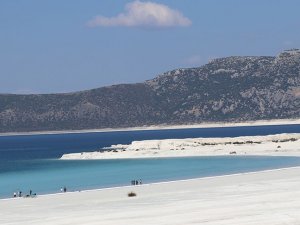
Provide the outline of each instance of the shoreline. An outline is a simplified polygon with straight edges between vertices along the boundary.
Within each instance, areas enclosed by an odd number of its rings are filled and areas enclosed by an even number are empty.
[[[21,132],[14,132],[0,133],[0,137],[3,136],[14,136],[37,135],[51,135],[60,134],[95,133],[108,132],[131,131],[140,131],[155,130],[182,129],[205,128],[229,127],[257,126],[285,125],[300,125],[300,118],[298,119],[290,119],[268,120],[262,120],[242,122],[232,123],[204,123],[198,124],[176,125],[164,125],[146,126],[140,127],[118,128],[113,128],[93,129],[73,130],[51,131],[43,131]]]
[[[254,171],[246,172],[241,172],[229,174],[220,175],[212,176],[208,176],[192,178],[182,179],[177,180],[161,181],[148,183],[144,183],[140,185],[131,185],[117,186],[100,188],[90,189],[78,190],[63,192],[49,193],[41,194],[37,194],[36,197],[44,197],[59,196],[69,194],[82,193],[86,193],[111,190],[116,190],[146,186],[158,185],[165,184],[179,183],[193,181],[210,180],[208,179],[222,178],[239,176],[246,175],[257,174],[261,173],[270,172],[282,171],[292,169],[299,169],[300,171],[300,165],[298,166],[294,166],[271,169],[266,169]],[[14,200],[27,199],[23,196],[21,197],[0,198],[0,202],[3,201],[9,201]],[[291,157],[289,156],[280,156],[283,157]],[[292,156],[295,157],[300,157],[300,156]],[[32,199],[29,196],[28,199]],[[278,157],[276,156],[270,156],[273,157]]]
[[[154,223],[158,225],[173,224],[183,224],[188,225],[205,223],[210,225],[221,224],[227,225],[254,224],[278,225],[285,224],[299,224],[300,218],[298,211],[300,204],[299,175],[300,167],[290,167],[263,171],[181,180],[106,189],[90,190],[78,192],[70,192],[52,195],[45,195],[30,199],[25,198],[4,200],[0,201],[0,205],[3,215],[0,219],[1,224],[25,224],[36,225],[71,224],[78,225],[85,224],[94,225],[98,224],[113,225],[129,224],[134,225],[142,224],[149,225]],[[130,198],[126,195],[132,191],[138,196]]]
[[[120,186],[110,187],[100,188],[81,190],[62,192],[43,194],[37,194],[36,197],[47,197],[64,195],[68,194],[81,193],[86,193],[102,191],[111,190],[117,190],[125,188],[131,188],[145,186],[157,185],[166,184],[179,183],[193,181],[210,179],[221,178],[231,177],[238,176],[256,174],[266,172],[273,172],[286,170],[293,169],[299,169],[300,171],[300,165],[298,166],[285,167],[273,169],[258,170],[260,171],[243,172],[230,174],[203,177],[174,180],[157,182],[149,183],[144,183],[141,185],[130,185]],[[26,199],[24,196],[22,197],[18,197],[4,198],[0,199],[0,201],[18,200],[22,199]]]

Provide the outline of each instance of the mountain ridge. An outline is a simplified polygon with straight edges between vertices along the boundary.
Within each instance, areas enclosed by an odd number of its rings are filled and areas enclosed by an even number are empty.
[[[132,127],[166,124],[171,125],[192,124],[208,122],[240,122],[254,120],[300,118],[300,50],[292,49],[281,52],[276,56],[233,56],[215,59],[200,67],[175,69],[164,73],[142,83],[130,84],[120,84],[77,92],[54,94],[31,94],[27,95],[5,94],[0,94],[0,132],[16,132],[58,130],[71,130]]]

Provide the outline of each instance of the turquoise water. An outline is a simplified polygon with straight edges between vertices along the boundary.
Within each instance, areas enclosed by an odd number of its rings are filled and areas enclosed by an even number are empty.
[[[144,140],[174,138],[213,137],[232,137],[250,135],[264,135],[284,133],[300,133],[300,125],[274,125],[269,126],[227,127],[162,130],[132,131],[90,133],[43,135],[0,136],[0,198],[11,197],[13,192],[20,190],[24,193],[28,193],[30,189],[39,194],[55,193],[59,192],[61,187],[65,186],[70,190],[76,191],[80,190],[129,185],[132,179],[141,179],[145,183],[193,178],[271,169],[300,165],[299,159],[290,157],[242,157],[238,156],[216,157],[177,158],[151,159],[137,159],[81,161],[64,161],[56,160],[63,154],[73,152],[94,151],[115,144],[128,144],[136,140]]]
[[[0,172],[0,198],[4,198],[11,197],[13,192],[20,190],[25,194],[31,190],[35,193],[40,194],[55,193],[59,192],[61,187],[66,186],[69,191],[76,191],[90,189],[130,185],[130,181],[134,179],[142,179],[143,183],[147,183],[185,179],[221,175],[262,170],[272,169],[295,166],[300,166],[300,158],[294,157],[278,157],[234,156],[218,156],[214,157],[196,157],[174,158],[140,159],[97,160],[87,161],[71,160],[73,161],[51,160],[29,160],[19,161],[18,165],[13,167],[13,162],[6,161],[6,168],[13,168]]]

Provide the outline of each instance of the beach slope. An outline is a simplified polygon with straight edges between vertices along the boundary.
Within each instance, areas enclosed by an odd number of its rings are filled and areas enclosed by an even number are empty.
[[[285,169],[225,176],[145,185],[79,192],[40,196],[33,198],[24,198],[0,200],[1,215],[0,224],[5,225],[41,225],[60,225],[65,224],[80,225],[84,224],[95,225],[123,225],[127,224],[134,225],[148,224],[165,225],[183,225],[201,224],[214,225],[255,225],[260,224],[269,225],[300,224],[300,216],[299,212],[300,206],[300,168]],[[135,197],[127,197],[129,191],[133,191],[138,195]]]

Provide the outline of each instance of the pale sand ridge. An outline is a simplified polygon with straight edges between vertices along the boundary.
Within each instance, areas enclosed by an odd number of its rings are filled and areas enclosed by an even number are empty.
[[[198,138],[176,139],[155,140],[135,141],[128,145],[115,145],[111,146],[109,151],[102,152],[100,151],[66,154],[61,157],[63,159],[108,159],[135,158],[174,157],[197,156],[235,155],[262,155],[285,156],[300,156],[300,134],[276,134],[278,135],[256,136],[247,136],[231,138]]]

